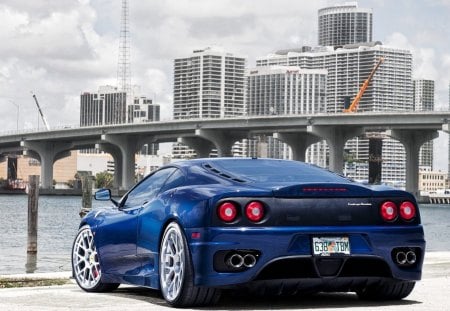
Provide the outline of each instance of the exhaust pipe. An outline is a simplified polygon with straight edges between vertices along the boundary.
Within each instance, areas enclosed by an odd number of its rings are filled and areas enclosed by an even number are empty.
[[[241,255],[237,253],[235,253],[229,257],[226,261],[226,264],[231,267],[234,268],[241,268],[244,264],[244,257]]]
[[[403,265],[407,263],[407,256],[403,251],[402,253],[401,251],[396,254],[396,260],[399,265]]]
[[[256,263],[256,257],[252,254],[246,254],[243,258],[243,265],[248,268],[249,268],[253,267]]]
[[[415,252],[411,251],[408,251],[406,254],[406,260],[408,264],[413,265],[415,262],[416,264],[416,258],[417,260]]]

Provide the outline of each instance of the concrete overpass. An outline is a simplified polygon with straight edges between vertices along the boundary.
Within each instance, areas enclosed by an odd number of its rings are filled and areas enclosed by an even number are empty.
[[[231,156],[231,147],[238,140],[260,134],[272,135],[288,144],[292,149],[295,160],[304,161],[306,148],[315,142],[325,139],[330,149],[330,169],[341,174],[343,167],[343,151],[345,143],[352,138],[374,130],[386,131],[387,135],[399,141],[404,145],[406,153],[406,189],[418,196],[418,159],[420,147],[426,142],[437,137],[440,130],[450,132],[450,112],[411,112],[336,114],[324,114],[248,117],[217,119],[203,119],[181,120],[134,124],[125,124],[104,126],[54,129],[50,131],[30,132],[20,132],[0,135],[0,154],[24,151],[41,162],[41,172],[42,188],[51,188],[53,177],[53,163],[73,150],[97,147],[112,155],[116,164],[115,175],[116,185],[122,189],[129,189],[134,184],[134,155],[145,143],[182,142],[194,149],[200,157],[206,157],[213,148],[217,148],[219,156]]]

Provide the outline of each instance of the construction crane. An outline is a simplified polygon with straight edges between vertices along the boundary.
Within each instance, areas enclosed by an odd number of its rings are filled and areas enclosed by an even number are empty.
[[[32,91],[31,93],[34,99],[38,109],[40,115],[47,130],[50,130],[50,127],[43,113],[36,96]]]
[[[384,61],[384,57],[380,57],[378,61],[374,67],[373,68],[368,77],[361,86],[361,88],[349,107],[342,110],[346,113],[352,112],[356,112],[358,108],[359,103],[361,99],[369,85],[369,84],[378,68]]]

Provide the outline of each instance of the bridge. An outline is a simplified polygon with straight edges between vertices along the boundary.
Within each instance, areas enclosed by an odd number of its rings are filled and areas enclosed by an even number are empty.
[[[219,156],[231,156],[231,148],[236,141],[261,134],[272,135],[291,146],[294,160],[305,161],[305,150],[312,144],[325,139],[330,149],[330,170],[342,173],[344,161],[343,154],[345,143],[351,138],[362,135],[367,132],[380,131],[402,143],[406,152],[406,189],[418,197],[418,168],[420,147],[426,142],[438,137],[438,131],[450,132],[450,111],[444,112],[410,112],[376,113],[288,115],[210,119],[175,120],[160,122],[55,129],[49,131],[9,133],[0,136],[0,154],[6,155],[12,153],[23,152],[41,162],[41,187],[47,189],[52,187],[53,175],[53,165],[55,161],[69,155],[70,151],[97,147],[113,156],[115,164],[115,186],[121,189],[129,189],[134,183],[135,154],[144,144],[170,142],[181,142],[194,149],[199,157],[207,157],[212,149],[216,148]]]

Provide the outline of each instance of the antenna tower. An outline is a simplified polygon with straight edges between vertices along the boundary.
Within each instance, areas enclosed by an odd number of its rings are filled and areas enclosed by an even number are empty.
[[[119,52],[118,60],[117,77],[117,86],[120,91],[126,91],[127,95],[131,90],[131,70],[130,65],[131,61],[130,40],[129,17],[129,9],[128,0],[122,0],[121,23],[120,31]]]

